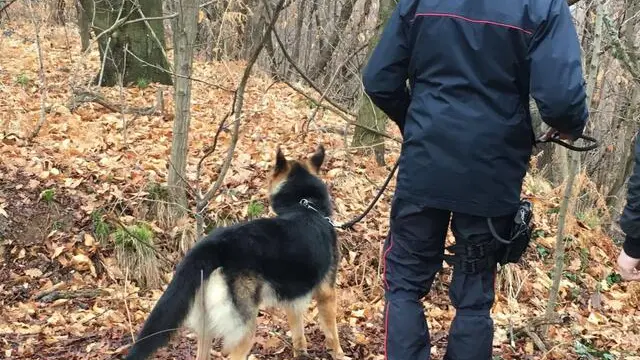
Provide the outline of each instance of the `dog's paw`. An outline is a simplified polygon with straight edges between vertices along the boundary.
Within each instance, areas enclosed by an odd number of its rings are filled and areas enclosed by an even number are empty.
[[[347,356],[346,356],[342,350],[338,350],[331,353],[332,356],[334,360],[351,360],[351,358]]]
[[[307,349],[295,349],[293,350],[294,356],[294,358],[302,357],[304,358],[308,358],[309,355],[308,354]]]

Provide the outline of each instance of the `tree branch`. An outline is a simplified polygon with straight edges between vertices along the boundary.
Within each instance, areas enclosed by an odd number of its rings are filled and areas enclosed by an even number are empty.
[[[147,22],[150,21],[172,19],[178,16],[178,13],[176,13],[169,15],[157,17],[144,17],[142,10],[138,8],[139,12],[140,13],[142,17],[137,19],[130,20],[123,23],[122,25],[126,25],[135,23],[143,21]]]
[[[127,52],[140,62],[148,66],[150,66],[174,76],[191,80],[197,82],[231,93],[235,93],[235,91],[227,88],[223,86],[211,83],[200,79],[178,74],[172,71],[163,68],[157,65],[148,62],[142,59],[130,51]]]
[[[353,120],[348,118],[345,114],[338,110],[330,106],[323,104],[317,102],[313,97],[297,87],[286,80],[282,81],[292,89],[302,95],[309,100],[315,105],[326,109],[331,111],[341,118],[350,125],[362,128],[367,130],[371,132],[399,143],[402,143],[402,141],[388,134],[367,126],[366,125],[362,125]]]
[[[141,18],[125,22],[125,26],[127,24],[144,21],[145,26],[150,33],[153,37],[167,62],[169,66],[171,71],[173,70],[167,54],[162,43],[149,23],[149,20],[156,20],[169,19],[177,17],[178,15],[177,13],[164,17],[152,17],[146,18],[145,15],[138,4],[137,8]]]
[[[232,105],[232,112],[234,119],[231,142],[228,149],[227,154],[219,174],[217,180],[197,203],[196,212],[200,214],[219,189],[230,166],[238,139],[239,129],[245,89],[253,67],[266,43],[273,29],[286,0],[280,0],[277,5],[272,18],[266,30],[260,43],[252,55],[248,62],[235,94],[234,101]]]
[[[612,40],[613,46],[615,48],[614,57],[621,61],[623,65],[631,74],[634,78],[634,80],[640,84],[640,64],[630,56],[633,52],[620,38],[616,29],[613,24],[613,21],[607,13],[605,9],[603,9],[603,24],[606,29],[607,36]]]
[[[28,2],[31,15],[31,19],[35,29],[36,43],[39,65],[39,74],[41,98],[40,117],[37,123],[35,128],[31,134],[28,139],[33,140],[38,134],[44,124],[46,117],[46,107],[47,87],[46,78],[44,70],[43,58],[41,46],[40,35],[40,27],[35,17],[35,13],[31,1]]]
[[[272,31],[275,37],[278,44],[282,51],[284,56],[287,60],[292,66],[307,83],[315,90],[320,94],[323,94],[323,90],[312,80],[304,73],[291,57],[287,51],[279,36],[277,30],[276,32],[275,27]],[[325,99],[334,107],[344,113],[355,117],[356,115],[350,112],[329,98]]]
[[[361,46],[349,55],[335,70],[330,80],[321,96],[317,101],[318,104],[321,104],[326,97],[330,89],[342,68],[348,64],[350,60],[363,50],[370,46],[368,41]],[[316,108],[312,115],[307,122],[310,123],[314,120],[316,114],[319,107]]]
[[[94,102],[108,109],[113,112],[121,112],[124,114],[149,115],[156,113],[160,106],[159,102],[153,105],[154,106],[144,108],[126,107],[113,103],[100,94],[85,90],[76,90],[69,102],[68,107],[71,111],[75,110],[81,103]]]
[[[0,9],[0,13],[5,12],[6,12],[6,9],[18,0],[13,0],[7,3],[1,8]]]

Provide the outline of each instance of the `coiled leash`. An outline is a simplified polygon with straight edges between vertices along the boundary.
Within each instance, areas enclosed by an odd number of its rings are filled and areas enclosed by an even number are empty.
[[[579,136],[578,139],[582,139],[592,144],[583,147],[575,146],[567,143],[563,141],[559,138],[559,133],[555,132],[551,137],[545,139],[542,137],[537,138],[534,144],[535,145],[543,143],[555,143],[569,149],[573,151],[582,152],[589,151],[597,148],[599,145],[598,141],[594,138],[589,136],[583,135]]]
[[[533,217],[533,207],[531,202],[525,199],[521,199],[519,207],[510,230],[509,241],[503,238],[497,234],[491,218],[487,218],[487,223],[492,236],[496,240],[489,242],[495,247],[496,261],[502,265],[510,263],[518,263],[529,245],[533,228],[531,221]],[[551,136],[545,139],[544,136],[537,138],[534,144],[547,143],[554,143],[573,151],[584,152],[596,149],[599,145],[598,141],[593,137],[582,135],[578,138],[591,143],[590,145],[582,146],[575,146],[560,140],[558,131]],[[471,257],[468,253],[465,258]]]

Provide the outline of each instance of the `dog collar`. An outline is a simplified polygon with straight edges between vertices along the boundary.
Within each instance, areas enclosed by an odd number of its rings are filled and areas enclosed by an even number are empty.
[[[312,210],[321,215],[322,215],[318,210],[311,205],[312,204],[309,200],[302,198],[299,203],[304,207],[308,209]],[[330,217],[324,216],[323,216],[331,225],[335,227],[336,226],[335,224]]]

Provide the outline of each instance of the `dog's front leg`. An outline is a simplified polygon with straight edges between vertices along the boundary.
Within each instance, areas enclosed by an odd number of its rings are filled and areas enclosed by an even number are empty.
[[[286,306],[285,309],[287,316],[288,321],[292,335],[293,344],[294,356],[299,356],[303,354],[307,355],[307,343],[306,338],[304,334],[304,319],[302,310],[297,306]]]

